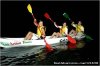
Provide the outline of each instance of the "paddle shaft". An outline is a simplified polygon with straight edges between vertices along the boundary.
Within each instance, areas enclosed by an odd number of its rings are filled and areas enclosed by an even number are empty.
[[[33,12],[31,15],[32,15],[33,19],[35,19]]]
[[[54,21],[50,18],[48,19],[52,20],[50,21],[54,23]]]

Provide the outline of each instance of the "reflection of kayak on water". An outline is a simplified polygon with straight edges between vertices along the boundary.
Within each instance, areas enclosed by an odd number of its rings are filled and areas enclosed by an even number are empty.
[[[35,33],[32,38],[32,40],[24,40],[24,38],[0,38],[0,47],[8,48],[15,47],[19,47],[32,46],[45,46],[46,45],[43,39],[38,39],[37,35]],[[65,37],[55,38],[49,38],[52,36],[46,36],[46,38],[45,38],[48,43],[49,44],[53,46],[53,45],[57,46],[55,45],[58,44],[62,42],[63,41],[64,43],[65,41],[67,45],[68,40],[66,39],[69,39]],[[86,36],[74,36],[71,38],[74,38],[80,40],[84,38]]]

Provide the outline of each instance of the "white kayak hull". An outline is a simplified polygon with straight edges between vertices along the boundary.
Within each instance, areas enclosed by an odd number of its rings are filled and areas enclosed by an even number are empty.
[[[24,38],[0,38],[0,47],[8,48],[15,47],[24,47],[27,46],[25,47],[30,46],[45,46],[46,45],[43,39],[36,40],[38,39],[38,38],[36,34],[34,34],[32,38],[32,40],[24,40]],[[69,40],[68,39],[67,37],[53,38],[49,38],[52,36],[46,36],[46,38],[45,38],[47,43],[51,45],[55,45],[59,43],[60,43],[61,40],[65,40],[65,42]],[[77,40],[83,40],[81,39],[85,38],[85,36],[81,36],[77,35],[78,36],[69,35],[73,37],[72,38],[76,39]]]
[[[43,39],[37,40],[36,39],[30,40],[24,40],[24,38],[3,38],[5,39],[1,38],[0,39],[0,47],[8,48],[15,47],[19,47],[32,46],[45,46],[46,45]],[[46,38],[46,42],[51,45],[55,44],[60,43],[60,40],[67,40],[67,37],[56,38],[52,38],[51,40],[50,36],[47,36]]]

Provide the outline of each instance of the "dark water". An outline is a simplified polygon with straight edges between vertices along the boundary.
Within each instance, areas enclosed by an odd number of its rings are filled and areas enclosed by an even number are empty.
[[[98,53],[94,50],[96,49],[92,49],[92,40],[91,42],[87,42],[87,43],[83,41],[79,41],[77,44],[77,48],[75,49],[69,49],[68,46],[63,46],[62,44],[62,48],[56,49],[53,51],[49,53],[45,53],[47,52],[43,50],[37,51],[36,52],[38,53],[36,53],[33,51],[37,49],[34,47],[21,47],[17,48],[19,47],[6,49],[1,49],[0,56],[1,56],[0,61],[1,59],[1,65],[13,65],[11,66],[16,65],[52,65],[56,63],[54,62],[78,62],[76,63],[83,62],[96,62],[98,65]],[[67,48],[64,48],[65,47]],[[65,49],[62,49],[63,48]]]

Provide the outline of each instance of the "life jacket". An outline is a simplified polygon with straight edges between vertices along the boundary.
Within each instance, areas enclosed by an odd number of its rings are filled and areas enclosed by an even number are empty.
[[[40,38],[42,36],[43,32],[42,33],[43,26],[38,26],[37,29],[37,34]]]
[[[76,32],[81,32],[82,30],[82,28],[85,28],[81,25],[77,25],[76,28]]]
[[[60,34],[65,35],[65,32],[67,28],[67,26],[60,28]]]

